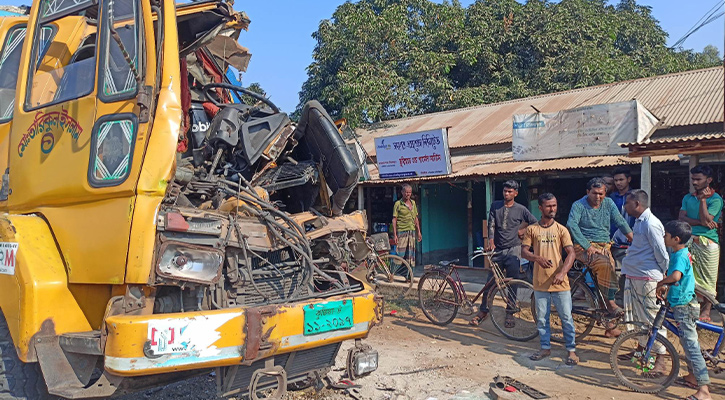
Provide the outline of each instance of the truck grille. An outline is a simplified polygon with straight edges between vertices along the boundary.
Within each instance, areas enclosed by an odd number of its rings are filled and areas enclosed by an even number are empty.
[[[287,374],[288,383],[298,382],[307,378],[309,373],[332,367],[335,363],[335,359],[342,343],[335,343],[315,348],[274,356],[274,365],[283,367]],[[222,396],[228,396],[237,393],[247,394],[253,373],[258,369],[265,367],[266,358],[255,362],[248,366],[235,366],[222,368],[216,373],[220,373],[221,379],[218,391]],[[276,380],[270,377],[261,379],[258,386],[260,390],[271,388],[276,384]]]
[[[259,254],[263,259],[255,256],[251,257],[252,271],[252,277],[246,269],[242,268],[241,274],[245,277],[243,285],[236,288],[236,299],[234,300],[237,305],[251,305],[269,302],[278,302],[289,298],[301,284],[304,276],[302,266],[293,258],[291,250],[285,248],[281,250]]]

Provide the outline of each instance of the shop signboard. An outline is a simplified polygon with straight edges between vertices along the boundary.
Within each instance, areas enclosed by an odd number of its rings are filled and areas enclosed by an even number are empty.
[[[620,147],[619,143],[637,142],[643,140],[651,131],[658,121],[649,111],[636,100],[631,101],[580,107],[552,113],[518,114],[513,116],[513,142],[512,147],[514,160],[537,160],[587,156],[616,155],[626,155],[629,149]]]
[[[378,170],[381,179],[394,179],[446,175],[451,173],[451,163],[448,145],[447,128],[376,138],[375,142]]]

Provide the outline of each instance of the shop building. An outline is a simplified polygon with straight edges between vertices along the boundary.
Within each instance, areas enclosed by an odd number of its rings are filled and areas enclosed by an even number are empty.
[[[693,159],[682,154],[700,142],[697,138],[709,138],[719,145],[725,145],[723,130],[723,67],[715,67],[585,88],[498,103],[387,121],[356,131],[359,142],[367,154],[371,179],[362,183],[357,198],[357,207],[367,210],[371,229],[379,231],[388,227],[392,219],[392,205],[399,196],[400,185],[405,182],[413,186],[415,199],[419,205],[424,240],[419,250],[418,263],[425,264],[452,258],[464,259],[481,241],[485,221],[491,202],[501,198],[503,181],[515,178],[522,186],[517,201],[527,206],[536,216],[539,212],[535,201],[539,194],[550,190],[560,201],[558,221],[565,222],[572,203],[585,195],[585,183],[589,178],[608,174],[619,165],[629,165],[633,175],[633,187],[651,187],[653,212],[664,221],[677,218],[681,200],[688,189],[688,165]],[[659,153],[632,153],[628,155],[606,155],[531,161],[514,161],[512,151],[513,115],[535,112],[553,112],[585,106],[629,101],[637,100],[658,119],[658,123],[641,146],[651,146],[654,142],[675,150]],[[447,128],[452,174],[414,179],[383,180],[379,178],[375,162],[374,138],[438,129]],[[721,159],[709,158],[720,175],[725,172],[719,166]]]

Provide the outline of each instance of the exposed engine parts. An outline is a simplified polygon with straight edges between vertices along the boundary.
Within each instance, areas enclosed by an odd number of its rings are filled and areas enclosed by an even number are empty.
[[[358,179],[358,166],[334,123],[319,103],[311,102],[304,107],[299,124],[295,124],[268,99],[241,87],[223,83],[214,83],[214,57],[201,49],[181,59],[189,63],[200,63],[187,68],[191,71],[188,89],[194,100],[203,96],[206,101],[190,103],[187,110],[186,145],[178,160],[174,180],[169,183],[163,205],[157,220],[157,239],[159,243],[155,269],[155,283],[158,288],[153,309],[155,313],[216,309],[246,305],[275,304],[341,293],[362,288],[361,283],[346,274],[341,266],[353,259],[362,259],[355,242],[362,241],[367,222],[361,212],[343,215],[343,209]],[[210,76],[203,86],[198,85],[200,69]],[[251,98],[255,104],[231,101],[243,98]]]

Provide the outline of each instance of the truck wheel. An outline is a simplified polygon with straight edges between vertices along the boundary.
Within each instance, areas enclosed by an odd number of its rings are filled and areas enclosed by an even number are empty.
[[[38,364],[36,363],[23,363],[18,357],[11,338],[8,326],[3,314],[0,311],[0,399],[16,399],[39,400],[58,399],[49,395]]]

